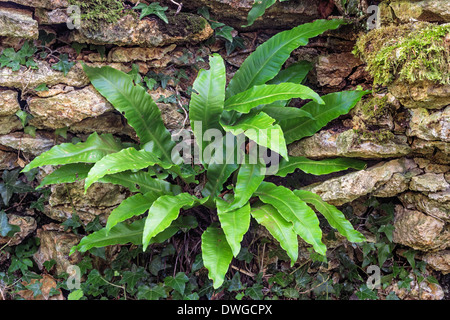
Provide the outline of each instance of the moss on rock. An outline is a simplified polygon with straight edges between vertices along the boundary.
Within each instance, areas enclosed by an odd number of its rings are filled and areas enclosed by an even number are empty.
[[[388,85],[396,80],[403,81],[410,83],[427,80],[440,84],[450,84],[450,24],[438,25],[420,22],[396,26],[388,26],[373,30],[358,39],[353,53],[362,59],[367,63],[367,68],[373,77],[375,85]]]

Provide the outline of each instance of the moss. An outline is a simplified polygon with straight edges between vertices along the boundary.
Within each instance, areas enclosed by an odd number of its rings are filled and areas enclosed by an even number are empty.
[[[122,17],[128,13],[128,11],[125,11],[122,1],[116,0],[69,0],[69,4],[79,6],[81,10],[81,19],[84,27],[90,29],[94,29],[98,26],[100,22],[106,22],[112,24],[118,21]]]
[[[450,24],[444,25],[437,25],[426,23],[415,23],[398,26],[389,26],[373,30],[359,39],[353,52],[357,56],[366,61],[368,70],[374,78],[374,85],[387,85],[398,79],[410,83],[426,80],[441,84],[450,84],[450,45],[448,39],[450,32]]]
[[[354,129],[354,132],[358,135],[357,142],[360,143],[363,141],[372,141],[380,143],[383,143],[388,142],[393,140],[395,136],[391,131],[387,130],[383,130],[371,131]]]
[[[380,98],[378,97],[373,97],[364,101],[360,101],[359,109],[366,119],[374,118],[378,118],[384,115],[389,109],[390,104],[388,102],[388,96],[384,96]]]

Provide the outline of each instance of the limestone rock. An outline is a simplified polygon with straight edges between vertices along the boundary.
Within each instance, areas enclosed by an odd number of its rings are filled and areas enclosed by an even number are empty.
[[[44,61],[37,61],[37,70],[29,70],[24,67],[17,71],[13,71],[9,68],[0,68],[0,86],[24,90],[25,88],[32,89],[41,84],[45,84],[49,87],[58,84],[63,84],[76,87],[83,87],[89,84],[90,82],[87,76],[84,72],[80,63],[76,63],[65,76],[62,72],[57,71],[51,68],[51,65]]]
[[[44,25],[61,24],[66,23],[68,20],[69,16],[66,9],[61,9],[47,10],[43,8],[35,8],[35,17],[40,25]]]
[[[410,187],[411,190],[427,192],[434,192],[443,191],[450,187],[450,184],[448,184],[444,177],[444,174],[427,173],[425,174],[416,176],[411,178]]]
[[[446,274],[450,273],[450,250],[445,250],[437,252],[432,252],[425,254],[422,258],[430,267],[445,274]]]
[[[13,115],[9,116],[0,117],[0,134],[8,134],[8,133],[22,129],[22,124],[20,120],[17,116]]]
[[[361,132],[351,129],[343,132],[334,132],[331,130],[323,130],[310,137],[300,140],[289,145],[288,149],[291,156],[303,156],[313,158],[340,157],[356,157],[369,159],[380,158],[398,157],[410,154],[411,149],[405,136],[395,135],[389,131],[371,132],[369,131]]]
[[[450,142],[450,105],[444,109],[439,111],[431,112],[427,110],[422,108],[414,109],[410,109],[409,112],[411,116],[408,129],[406,133],[410,136],[415,136],[425,140],[439,140],[447,142]]]
[[[418,192],[413,192],[409,191],[404,193],[399,196],[399,198],[404,206],[408,209],[414,209],[422,212],[428,215],[447,222],[448,224],[450,221],[450,202],[441,202],[434,200],[430,198],[426,195],[422,193]]]
[[[18,92],[13,90],[4,90],[0,89],[0,117],[13,115],[14,114],[19,110],[20,110],[20,106],[18,100]]]
[[[39,34],[38,29],[38,25],[37,21],[33,19],[32,14],[30,11],[12,8],[0,7],[0,36],[27,39],[37,39]]]
[[[33,217],[27,216],[21,216],[13,214],[8,214],[8,220],[9,224],[19,226],[21,230],[17,232],[11,237],[0,237],[0,246],[8,242],[8,246],[14,246],[19,244],[29,235],[36,230],[37,226],[37,222]]]
[[[43,228],[37,230],[37,236],[40,240],[40,246],[37,252],[32,256],[37,265],[42,271],[44,262],[54,259],[56,271],[54,272],[58,275],[68,271],[69,266],[79,263],[81,260],[81,255],[77,252],[69,256],[70,249],[79,242],[81,236],[69,232],[65,232],[61,230],[46,230]]]
[[[417,108],[440,109],[450,104],[450,85],[443,85],[434,83],[430,81],[420,81],[413,84],[407,83],[403,81],[396,81],[389,86],[389,92],[396,97],[403,106],[407,108]]]
[[[145,48],[139,47],[133,47],[129,48],[125,47],[116,47],[111,50],[108,54],[107,60],[113,62],[123,62],[142,61],[146,62],[148,61],[159,60],[161,59],[176,48],[176,44],[174,44],[164,47]]]
[[[65,8],[69,6],[69,1],[67,0],[0,0],[0,2],[11,2],[26,6],[41,8],[52,9],[61,8]]]
[[[310,185],[304,188],[321,196],[323,200],[338,206],[352,201],[363,196],[374,193],[378,190],[383,190],[383,196],[388,197],[394,196],[400,192],[404,191],[403,186],[399,191],[395,188],[389,189],[380,189],[392,179],[395,174],[402,175],[404,181],[400,185],[407,183],[409,174],[417,166],[412,159],[400,158],[382,163],[364,170],[354,172],[319,183]],[[395,179],[400,179],[397,175]]]
[[[95,183],[88,189],[86,194],[84,194],[84,180],[73,183],[61,185],[52,185],[51,190],[52,192],[49,199],[49,205],[45,209],[45,214],[58,221],[64,221],[71,217],[74,208],[82,221],[86,224],[92,221],[98,215],[101,222],[106,223],[107,217],[112,210],[126,198],[129,194],[124,188],[118,185],[99,183]]]
[[[320,18],[319,9],[319,5],[320,1],[316,0],[292,0],[294,1],[277,2],[271,7],[265,11],[264,16],[257,19],[252,26],[245,28],[245,30],[251,30],[265,28],[284,28],[293,27]],[[213,18],[226,24],[238,29],[242,29],[242,26],[247,24],[247,16],[254,2],[253,0],[187,0],[183,2],[183,7],[194,11],[201,7],[208,6],[210,12],[214,14]]]
[[[66,93],[62,93],[49,98],[44,98],[34,97],[29,100],[29,109],[34,118],[30,120],[30,124],[38,128],[48,128],[53,129],[67,127],[81,121],[86,118],[95,117],[114,109],[110,103],[102,96],[98,93],[94,87],[90,85],[82,89],[73,91]]]
[[[393,242],[408,246],[416,250],[425,251],[430,251],[443,250],[450,246],[450,230],[443,221],[427,215],[419,211],[406,209],[399,205],[397,205],[395,209],[394,229],[393,236]]]
[[[41,132],[36,132],[36,138],[22,132],[15,132],[9,134],[0,136],[0,145],[1,145],[30,154],[36,156],[50,149],[55,143],[54,139],[51,135]]]
[[[320,56],[317,63],[315,68],[316,72],[317,80],[320,86],[325,87],[329,89],[334,89],[339,90],[343,89],[346,85],[345,79],[350,76],[354,69],[364,63],[352,54],[348,52],[344,53],[332,54]]]
[[[445,142],[441,141],[429,141],[418,138],[414,138],[414,139],[411,145],[412,150],[414,155],[419,155],[428,159],[438,164],[450,164],[450,143]]]
[[[7,152],[0,150],[0,170],[9,170],[13,169],[17,167],[16,160],[17,160],[17,156],[15,153]]]
[[[136,140],[137,140],[137,136],[133,128],[126,123],[123,117],[119,114],[112,112],[106,112],[96,117],[86,118],[79,122],[70,125],[69,130],[70,132],[79,133],[91,133],[96,132],[100,134],[103,133],[109,133],[119,135],[126,135]]]
[[[82,24],[81,28],[75,32],[70,34],[70,40],[81,43],[87,43],[100,45],[113,44],[121,46],[136,46],[147,47],[164,46],[174,44],[196,43],[207,39],[213,34],[213,30],[205,19],[202,17],[188,13],[180,13],[175,16],[168,16],[169,23],[165,24],[163,21],[146,19],[140,20],[131,15],[127,15],[121,18],[114,24],[110,24],[103,22],[94,28],[90,28]]]
[[[425,21],[432,22],[450,22],[450,8],[447,0],[425,0],[421,1],[397,1],[390,3],[390,7],[394,13],[397,18],[403,23],[409,22],[413,20]]]

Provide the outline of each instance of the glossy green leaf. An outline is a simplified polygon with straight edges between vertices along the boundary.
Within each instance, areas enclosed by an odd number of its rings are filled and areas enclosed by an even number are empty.
[[[321,97],[326,104],[321,105],[313,101],[306,104],[301,109],[311,114],[314,119],[301,118],[281,121],[280,124],[283,130],[286,141],[288,144],[294,141],[299,140],[305,137],[310,136],[317,132],[329,122],[349,112],[363,96],[369,93],[369,91],[344,91],[329,94]]]
[[[158,198],[151,206],[145,223],[143,235],[143,246],[145,251],[151,239],[159,233],[165,230],[178,216],[181,208],[187,209],[192,207],[199,203],[199,199],[187,193],[181,193],[175,196],[171,195],[165,195]]]
[[[157,193],[176,194],[180,193],[181,189],[179,185],[174,185],[166,181],[156,178],[154,178],[152,173],[147,172],[143,171],[134,172],[130,171],[122,172],[102,177],[99,181],[105,183],[110,183],[124,186],[133,192],[146,193],[152,191]]]
[[[358,170],[362,170],[366,167],[366,163],[358,159],[346,158],[325,159],[321,160],[312,160],[305,157],[296,157],[290,156],[288,161],[281,159],[279,165],[279,171],[274,175],[282,177],[286,177],[287,174],[292,173],[297,169],[299,169],[308,174],[321,175],[327,174],[340,171],[349,169],[350,168]]]
[[[258,188],[261,183],[265,178],[266,168],[258,162],[258,164],[252,164],[246,163],[241,165],[238,172],[237,178],[236,185],[234,189],[234,199],[233,201],[226,210],[234,210],[240,208],[249,201],[253,194]]]
[[[192,129],[194,133],[197,142],[202,152],[205,147],[204,134],[206,130],[213,129],[223,130],[219,123],[220,117],[223,111],[225,95],[226,78],[225,63],[219,54],[213,54],[210,58],[209,62],[210,66],[210,70],[200,70],[193,85],[193,91],[189,106],[189,117]]]
[[[118,111],[122,113],[127,120],[128,124],[133,127],[140,140],[141,145],[148,151],[152,152],[163,160],[171,162],[171,151],[175,144],[171,139],[171,135],[165,126],[161,117],[161,112],[151,97],[142,86],[134,84],[131,77],[123,72],[108,66],[97,68],[90,67],[83,63],[83,69],[88,76],[92,84]]]
[[[25,167],[21,172],[26,172],[34,168],[46,165],[59,165],[84,162],[85,163],[95,163],[107,155],[113,153],[120,151],[122,148],[122,144],[118,141],[110,134],[105,134],[99,135],[94,132],[89,136],[85,142],[80,142],[76,144],[68,143],[64,143],[56,146],[38,156]]]
[[[207,206],[212,207],[214,206],[214,198],[223,190],[223,185],[234,171],[236,171],[239,167],[236,160],[237,154],[235,146],[231,147],[227,145],[226,141],[227,141],[225,136],[219,143],[222,143],[223,149],[222,160],[215,163],[208,163],[208,169],[206,173],[207,181],[202,191],[202,195],[205,197],[209,196],[209,200],[206,204]]]
[[[134,216],[140,215],[146,212],[151,206],[155,200],[159,198],[162,195],[151,191],[144,194],[139,193],[129,197],[120,203],[121,204],[111,211],[107,221],[106,227],[107,233],[113,227],[119,223]]]
[[[248,14],[247,19],[247,25],[243,25],[242,27],[246,27],[250,26],[254,23],[256,19],[260,17],[264,14],[265,10],[272,6],[276,1],[277,0],[254,0],[254,2],[251,9]]]
[[[293,226],[296,233],[309,244],[313,245],[315,251],[322,255],[325,255],[326,247],[322,242],[322,232],[319,226],[319,221],[315,213],[305,202],[301,200],[289,189],[283,186],[276,186],[275,184],[267,182],[262,182],[255,194],[263,202],[271,205],[276,208],[285,219],[293,223]]]
[[[208,275],[213,282],[213,288],[216,289],[222,285],[233,257],[232,251],[227,241],[224,231],[220,228],[213,225],[213,226],[208,227],[202,235],[201,240],[202,257],[204,265],[209,272]]]
[[[332,30],[337,28],[345,22],[342,20],[322,20],[318,19],[311,23],[307,23],[296,27],[290,30],[283,31],[277,34],[259,46],[242,64],[231,80],[227,88],[226,95],[227,99],[254,86],[264,84],[275,77],[279,72],[293,50],[308,43],[309,39],[317,36],[328,30]]]
[[[80,252],[85,252],[91,248],[108,246],[108,245],[132,243],[133,244],[138,245],[142,244],[142,235],[144,223],[144,220],[141,219],[129,224],[125,222],[117,224],[116,226],[107,232],[106,228],[103,228],[86,236],[82,238],[78,245],[71,248],[70,255],[74,253],[76,250]]]
[[[75,251],[84,252],[92,248],[98,248],[111,245],[131,243],[137,245],[142,245],[142,239],[145,222],[145,219],[141,219],[128,224],[126,221],[118,223],[108,231],[107,231],[106,227],[92,233],[82,238],[78,245],[71,248],[69,255],[73,254]],[[149,244],[156,243],[162,243],[171,237],[182,228],[190,228],[190,225],[183,222],[183,219],[177,219],[167,228],[162,232],[158,234],[149,241]]]
[[[355,230],[350,222],[345,217],[343,213],[334,206],[327,203],[318,195],[309,191],[303,190],[293,190],[294,194],[307,203],[312,204],[327,220],[332,227],[336,229],[351,242],[361,242],[365,241],[365,237],[359,232]]]
[[[306,117],[312,119],[313,119],[312,115],[300,108],[280,106],[274,106],[274,104],[270,104],[268,105],[262,106],[259,110],[265,113],[278,122],[285,120],[288,120],[296,118]]]
[[[76,181],[80,181],[86,178],[90,169],[92,168],[93,164],[78,163],[70,164],[64,165],[58,168],[54,171],[43,178],[40,184],[37,188],[38,189],[51,184],[71,183]]]
[[[307,75],[313,67],[312,63],[303,60],[296,63],[290,65],[286,68],[282,70],[271,80],[266,83],[269,84],[278,84],[286,82],[296,83],[297,84],[301,84],[305,79]]]
[[[229,203],[218,198],[216,200],[217,208],[217,212],[222,229],[226,236],[227,241],[235,257],[238,255],[241,249],[241,242],[245,234],[248,230],[250,225],[250,204],[248,203],[238,208],[239,209],[229,210]]]
[[[291,222],[286,221],[276,208],[271,205],[262,205],[251,210],[251,215],[255,218],[257,222],[265,227],[270,233],[280,244],[282,248],[286,251],[288,255],[291,259],[291,266],[297,261],[298,257],[298,242],[297,235]]]
[[[287,100],[294,98],[311,99],[318,103],[323,103],[323,102],[319,95],[309,88],[300,84],[290,83],[273,84],[267,85],[266,84],[255,86],[243,92],[236,94],[225,101],[225,110],[234,110],[243,113],[248,113],[251,109],[260,105],[269,104],[276,101]]]
[[[117,173],[129,170],[140,170],[157,164],[162,166],[164,168],[170,168],[172,165],[168,163],[164,163],[153,154],[145,150],[136,150],[135,148],[131,147],[112,154],[107,155],[97,162],[95,164],[89,172],[85,182],[85,190],[87,190],[91,184],[97,181],[106,175]]]
[[[223,128],[227,131],[235,135],[243,134],[260,145],[280,154],[283,158],[288,158],[286,145],[283,133],[279,125],[273,125],[275,120],[263,112],[259,112],[256,116],[252,114],[241,117],[235,124],[231,125],[222,124]]]

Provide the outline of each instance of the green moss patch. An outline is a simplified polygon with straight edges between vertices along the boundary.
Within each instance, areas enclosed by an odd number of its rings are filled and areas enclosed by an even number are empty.
[[[117,22],[120,18],[126,14],[124,6],[122,1],[116,0],[69,0],[70,4],[79,6],[81,10],[81,19],[83,23],[83,27],[94,28],[98,26],[100,22],[104,21],[111,24]]]
[[[450,24],[442,25],[437,25],[426,23],[415,23],[398,26],[388,26],[373,30],[359,39],[353,52],[357,56],[366,61],[368,70],[374,78],[374,85],[387,85],[398,79],[410,83],[426,80],[441,84],[450,84],[450,60],[449,56],[450,48]]]

